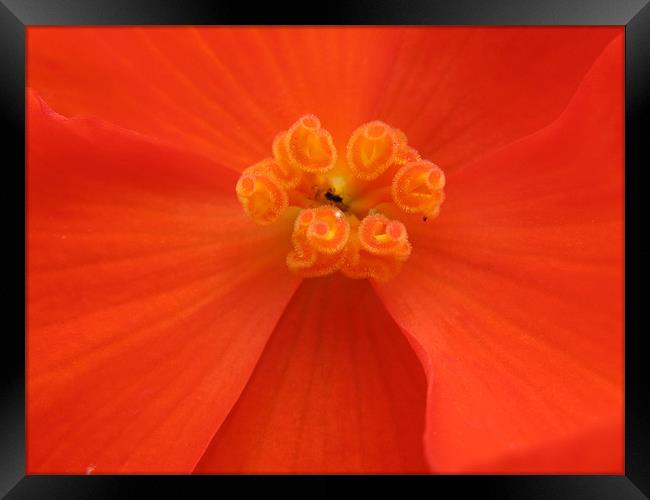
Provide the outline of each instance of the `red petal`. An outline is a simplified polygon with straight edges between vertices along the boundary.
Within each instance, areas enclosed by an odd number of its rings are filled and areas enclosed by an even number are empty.
[[[415,147],[447,171],[485,151],[504,144],[550,123],[562,110],[597,54],[623,28],[368,28],[69,28],[28,28],[28,83],[46,96],[56,110],[66,115],[84,113],[102,117],[128,128],[192,147],[238,171],[268,155],[274,135],[305,113],[317,113],[342,152],[350,133],[364,122],[378,118],[404,130]]]
[[[417,339],[425,352],[424,361],[431,363],[426,438],[428,458],[435,471],[446,472],[623,473],[623,289],[623,39],[620,35],[609,45],[595,63],[562,116],[549,127],[448,176],[447,196],[439,219],[409,232],[414,246],[413,256],[399,278],[378,290],[397,322]]]
[[[27,465],[28,473],[186,472],[190,472],[244,386],[280,314],[298,283],[283,264],[287,250],[277,243],[290,241],[291,223],[267,229],[258,228],[243,216],[234,194],[234,175],[217,165],[95,120],[66,119],[48,109],[42,101],[30,94],[28,102],[28,204]]]
[[[389,73],[374,94],[376,106],[371,112],[372,118],[379,118],[401,129],[408,135],[409,141],[426,158],[442,166],[446,173],[468,161],[472,161],[482,154],[535,131],[553,121],[563,110],[590,66],[603,49],[623,28],[530,27],[508,28],[423,28],[404,30],[401,47],[391,61]]]
[[[304,281],[279,322],[245,390],[198,465],[196,472],[318,472],[422,472],[426,470],[422,452],[422,440],[425,393],[425,381],[420,364],[397,326],[387,313],[367,282],[334,277]]]

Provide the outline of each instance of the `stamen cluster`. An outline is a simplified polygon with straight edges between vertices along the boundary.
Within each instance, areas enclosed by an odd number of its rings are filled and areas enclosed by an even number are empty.
[[[300,118],[287,130],[277,134],[272,145],[273,156],[245,169],[236,184],[236,192],[246,214],[260,225],[273,224],[290,205],[301,209],[293,224],[292,249],[287,256],[287,265],[294,272],[304,277],[324,276],[338,271],[350,278],[368,278],[384,282],[396,275],[412,251],[406,227],[401,221],[389,219],[383,212],[397,207],[407,213],[420,215],[425,221],[436,217],[444,200],[445,175],[438,166],[421,158],[419,153],[408,144],[404,133],[380,121],[366,123],[353,132],[347,144],[344,158],[339,157],[331,135],[311,113]]]

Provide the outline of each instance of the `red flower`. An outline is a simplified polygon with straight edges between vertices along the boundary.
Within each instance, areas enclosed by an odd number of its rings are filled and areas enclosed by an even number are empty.
[[[27,448],[29,473],[252,472],[459,472],[621,473],[623,469],[622,293],[623,169],[623,36],[620,28],[29,28],[28,33],[27,169],[28,223]],[[386,284],[337,276],[301,280],[285,266],[296,211],[285,211],[274,224],[259,227],[244,215],[234,189],[242,170],[270,156],[273,137],[307,112],[317,114],[340,154],[356,127],[377,118],[407,133],[409,145],[446,172],[445,200],[439,217],[425,223],[406,222],[412,253],[399,274]]]

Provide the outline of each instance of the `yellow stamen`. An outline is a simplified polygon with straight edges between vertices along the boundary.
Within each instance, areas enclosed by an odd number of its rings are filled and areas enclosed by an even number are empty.
[[[400,272],[403,259],[392,256],[382,256],[371,253],[365,250],[362,246],[358,231],[354,231],[349,240],[345,253],[345,257],[340,269],[340,272],[347,277],[355,279],[372,279],[379,282],[386,282]]]
[[[287,139],[288,134],[284,132],[277,135],[273,142],[272,149],[275,161],[273,165],[272,173],[278,182],[286,189],[293,189],[299,184],[303,177],[303,170],[294,165],[289,158],[289,151]]]
[[[320,120],[314,115],[304,115],[287,131],[288,159],[293,166],[306,172],[319,173],[326,172],[334,167],[337,159],[337,153],[331,135],[326,130],[321,128]]]
[[[288,199],[287,194],[270,173],[275,160],[267,159],[245,170],[240,177],[236,186],[236,193],[246,213],[257,223],[261,225],[267,225],[274,222],[288,206]]]
[[[410,253],[410,249],[406,227],[399,221],[395,220],[391,221],[385,216],[380,214],[366,216],[362,221],[358,229],[358,234],[361,247],[365,250],[376,255],[397,256],[403,261]]]
[[[438,166],[421,158],[420,153],[408,145],[405,133],[379,121],[371,121],[355,130],[347,143],[346,158],[339,158],[331,136],[315,115],[303,115],[286,131],[277,134],[272,145],[273,157],[247,168],[237,182],[236,193],[246,213],[258,223],[264,225],[274,222],[288,206],[300,208],[292,232],[292,251],[287,255],[286,264],[295,273],[304,277],[324,276],[338,271],[350,278],[386,281],[395,276],[412,251],[406,226],[399,220],[390,219],[380,211],[395,215],[400,209],[408,213],[422,214],[425,219],[437,216],[444,197],[445,176]]]
[[[352,135],[347,145],[347,160],[349,168],[356,177],[366,181],[375,179],[387,170],[393,164],[401,147],[406,144],[405,135],[380,121],[372,121],[358,128]]]
[[[444,200],[445,175],[437,165],[425,160],[420,160],[408,163],[397,172],[392,182],[392,193],[393,199],[397,206],[408,213],[418,213],[430,218],[436,217],[439,212],[440,206]]]
[[[287,257],[287,264],[291,270],[305,277],[320,276],[333,273],[340,268],[344,255],[344,251],[350,235],[350,227],[347,219],[340,210],[330,206],[322,206],[315,209],[302,210],[296,219],[292,239],[293,249]]]

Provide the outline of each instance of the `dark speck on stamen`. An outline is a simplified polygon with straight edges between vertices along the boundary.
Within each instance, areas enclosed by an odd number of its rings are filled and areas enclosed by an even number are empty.
[[[343,198],[339,195],[337,195],[333,193],[330,191],[328,191],[325,195],[325,196],[327,199],[336,203],[339,203],[343,201]]]

